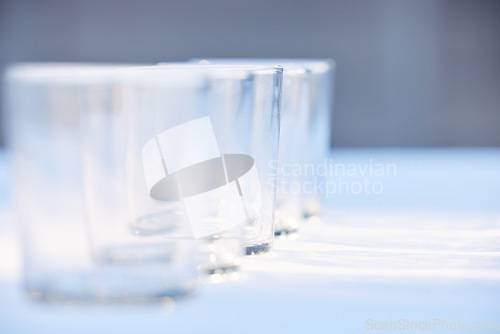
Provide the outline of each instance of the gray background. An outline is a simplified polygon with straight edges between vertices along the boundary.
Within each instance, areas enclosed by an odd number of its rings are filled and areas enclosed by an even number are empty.
[[[151,62],[183,60],[193,57],[332,57],[338,65],[332,144],[338,146],[500,146],[500,1],[474,0],[336,0],[332,1],[258,0],[247,1],[223,0],[170,1],[148,0],[137,1],[125,0],[78,1],[72,0],[0,0],[0,66],[16,61]]]

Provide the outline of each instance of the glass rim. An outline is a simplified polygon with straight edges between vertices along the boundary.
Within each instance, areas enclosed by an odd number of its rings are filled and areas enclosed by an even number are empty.
[[[269,65],[273,64],[283,66],[285,70],[285,72],[291,69],[295,69],[300,67],[305,68],[315,74],[327,72],[336,68],[336,61],[330,58],[192,58],[191,61],[205,62],[216,62],[212,64],[246,64],[263,65],[261,64]]]
[[[269,75],[282,75],[284,69],[280,66],[244,66],[237,65],[233,66],[219,65],[213,65],[185,63],[169,63],[171,64],[150,66],[119,68],[117,72],[119,80],[142,82],[146,84],[163,83],[171,83],[177,85],[182,85],[189,84],[198,85],[206,80],[219,79],[226,80],[246,80],[257,77],[261,77]]]
[[[9,64],[4,71],[3,76],[3,80],[10,80],[18,82],[55,84],[58,83],[81,83],[87,80],[100,78],[109,80],[114,72],[120,68],[124,68],[141,65],[139,64],[121,63],[106,63],[50,62],[22,62]]]
[[[239,73],[243,72],[263,74],[267,74],[276,73],[282,71],[282,66],[278,65],[267,65],[263,64],[259,65],[245,64],[201,64],[185,62],[165,62],[150,66],[129,67],[125,69],[119,69],[123,72],[128,71],[132,72],[149,71],[172,71],[199,73],[201,74],[203,71],[213,73],[219,72],[220,73]]]

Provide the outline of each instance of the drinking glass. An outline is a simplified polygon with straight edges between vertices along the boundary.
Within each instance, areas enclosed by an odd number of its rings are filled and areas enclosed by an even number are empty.
[[[306,162],[315,172],[318,165],[327,163],[330,151],[330,147],[334,93],[334,84],[336,65],[332,59],[291,59],[290,61],[294,63],[298,63],[306,67],[310,73],[310,113],[308,125],[308,130]],[[311,187],[303,187],[310,190],[304,192],[304,198],[303,209],[305,218],[311,220],[317,219],[321,215],[325,194],[314,192],[315,185],[320,184],[325,181],[325,174],[317,173],[306,173],[306,181]]]
[[[112,186],[127,198],[115,200],[126,204],[126,214],[120,220],[127,231],[144,240],[158,240],[162,246],[174,243],[197,244],[204,249],[201,265],[202,271],[209,274],[219,274],[236,271],[240,263],[242,251],[249,255],[268,252],[272,248],[275,204],[275,182],[271,175],[269,162],[276,158],[278,150],[279,122],[279,102],[281,91],[282,68],[267,66],[200,66],[188,63],[119,70],[124,120],[115,124],[117,131],[126,131],[125,152],[109,149],[117,154],[116,158],[103,154],[97,170],[108,170],[109,175],[95,180],[95,192],[99,194],[98,184],[107,184],[111,174],[118,178]],[[109,245],[126,245],[125,233],[97,233],[105,237],[100,248],[109,250]],[[114,209],[96,198],[94,207],[99,207],[100,217],[106,217],[105,212]],[[96,136],[105,136],[114,132],[101,127]],[[157,249],[146,252],[157,255]],[[108,159],[117,161],[110,165]],[[113,140],[106,141],[113,145]]]
[[[284,236],[296,233],[303,218],[303,211],[305,195],[303,186],[307,178],[302,167],[307,163],[309,131],[310,117],[312,117],[310,108],[311,80],[310,70],[302,64],[285,59],[211,59],[201,60],[192,60],[204,64],[218,64],[277,65],[281,65],[283,69],[283,77],[279,157],[272,165],[273,173],[278,177],[275,236]]]
[[[111,74],[117,66],[74,64],[19,64],[9,68],[5,75],[8,124],[8,140],[14,164],[14,194],[23,245],[24,285],[29,296],[46,301],[101,301],[110,302],[155,301],[190,294],[196,290],[197,275],[195,255],[186,250],[174,253],[176,259],[149,261],[141,261],[141,252],[129,251],[129,257],[135,257],[135,261],[117,261],[110,263],[96,262],[91,256],[83,195],[82,166],[84,134],[89,135],[82,128],[80,100],[91,92],[94,99],[91,105],[96,107],[96,114],[102,109],[113,108],[114,101],[99,93],[103,90],[112,91]],[[113,201],[112,196],[122,196],[104,189],[102,199],[105,203]],[[109,119],[92,119],[97,127],[106,127]],[[110,144],[101,140],[102,149],[99,153],[106,154]]]

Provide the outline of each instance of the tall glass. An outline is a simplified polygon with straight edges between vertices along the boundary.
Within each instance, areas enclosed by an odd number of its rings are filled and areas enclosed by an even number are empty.
[[[5,76],[8,124],[8,141],[13,159],[15,179],[14,185],[15,201],[22,235],[25,289],[30,296],[47,301],[83,300],[92,301],[147,301],[189,294],[196,289],[197,276],[195,255],[185,252],[175,260],[165,261],[129,261],[109,263],[97,263],[91,256],[83,196],[82,166],[83,142],[80,102],[85,93],[99,91],[104,87],[111,90],[108,79],[101,83],[104,78],[109,78],[115,67],[77,64],[20,64],[9,68]],[[105,108],[112,106],[111,100],[95,95],[96,99],[94,106]],[[94,125],[106,127],[106,119],[101,119]],[[105,190],[102,199],[108,201],[107,195],[114,196]],[[129,252],[137,258],[142,254]],[[96,84],[95,78],[99,78],[100,85]],[[101,145],[109,147],[104,140]]]
[[[311,112],[311,73],[305,65],[286,59],[213,59],[201,60],[192,60],[204,64],[216,64],[279,65],[283,66],[282,111],[280,135],[279,159],[272,164],[273,172],[277,177],[278,181],[277,205],[275,235],[282,236],[293,234],[297,231],[303,219],[303,211],[305,200],[305,194],[303,186],[307,179],[302,167],[307,163],[308,150],[312,149],[308,146]]]
[[[298,59],[290,61],[302,64],[310,71],[310,115],[308,125],[307,153],[306,158],[307,164],[313,168],[322,164],[326,164],[330,151],[330,147],[334,93],[334,82],[336,66],[335,62],[330,59]],[[324,181],[325,175],[318,173],[309,173],[306,177],[306,182],[312,186],[303,188],[309,190],[304,191],[304,201],[303,205],[304,217],[307,219],[313,220],[320,216],[322,210],[325,194],[314,192],[315,185],[320,184]]]

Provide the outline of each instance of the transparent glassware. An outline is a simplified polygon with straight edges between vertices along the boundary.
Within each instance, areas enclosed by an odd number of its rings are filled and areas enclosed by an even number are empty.
[[[287,59],[194,59],[193,61],[201,64],[252,65],[279,65],[283,67],[283,78],[279,156],[273,165],[273,170],[278,178],[275,235],[284,236],[295,234],[304,218],[304,208],[306,197],[304,185],[307,180],[307,176],[303,167],[307,162],[310,147],[309,140],[311,138],[309,125],[313,116],[311,110],[311,91],[312,87],[311,74],[307,66],[301,63]]]
[[[43,301],[126,302],[160,301],[168,298],[189,295],[197,289],[198,274],[196,268],[196,255],[185,252],[175,261],[141,261],[122,263],[99,263],[92,258],[84,201],[82,172],[83,160],[83,138],[80,101],[84,93],[101,89],[94,79],[107,77],[116,66],[73,64],[19,64],[9,68],[4,76],[5,82],[8,141],[13,160],[14,182],[14,196],[21,233],[23,253],[24,286],[28,295]],[[104,118],[100,126],[106,126]]]
[[[336,64],[332,59],[291,59],[290,61],[294,63],[298,63],[306,67],[310,73],[310,114],[308,124],[308,134],[307,145],[306,164],[313,167],[313,170],[321,164],[326,164],[330,153],[332,120],[334,97],[334,88]],[[306,219],[312,220],[316,219],[321,215],[325,194],[314,191],[315,185],[320,184],[325,181],[325,175],[320,173],[309,173],[306,177],[306,182],[311,185],[310,190],[304,192],[303,212]]]
[[[275,187],[268,162],[277,157],[279,133],[279,102],[281,91],[282,68],[266,66],[248,67],[201,66],[189,64],[174,64],[120,70],[120,82],[127,140],[125,153],[116,151],[124,161],[110,167],[110,172],[121,177],[114,185],[126,198],[126,215],[121,221],[126,223],[127,230],[143,240],[162,240],[163,245],[181,240],[199,245],[204,250],[200,266],[203,272],[209,274],[225,274],[237,271],[243,254],[259,254],[271,251],[274,233]],[[100,233],[107,238],[101,245],[124,244],[125,239],[114,233]],[[107,133],[101,129],[98,133]]]

